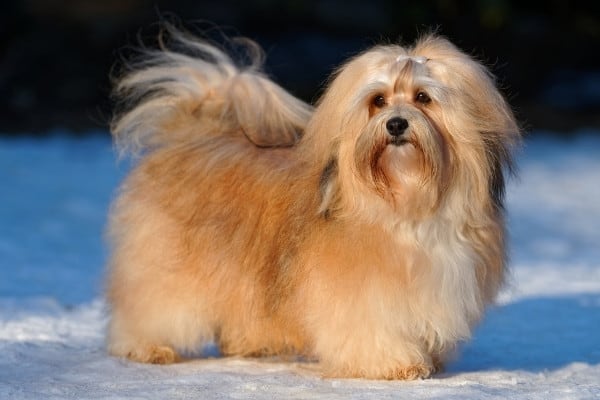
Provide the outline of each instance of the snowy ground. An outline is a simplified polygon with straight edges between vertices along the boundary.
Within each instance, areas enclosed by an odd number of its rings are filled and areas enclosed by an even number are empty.
[[[103,330],[106,320],[101,295],[102,269],[106,254],[101,238],[108,203],[125,167],[116,165],[107,136],[99,133],[80,140],[57,135],[47,139],[0,139],[0,355],[0,399],[96,398],[159,399],[171,398],[224,399],[302,398],[307,399],[381,399],[404,398],[479,399],[600,399],[600,133],[584,132],[569,140],[533,135],[520,156],[520,178],[508,187],[508,205],[512,252],[512,277],[510,286],[503,292],[498,306],[490,311],[471,343],[465,345],[459,358],[441,375],[419,382],[394,382],[322,379],[306,365],[261,360],[204,359],[166,367],[135,364],[106,356],[103,347]]]

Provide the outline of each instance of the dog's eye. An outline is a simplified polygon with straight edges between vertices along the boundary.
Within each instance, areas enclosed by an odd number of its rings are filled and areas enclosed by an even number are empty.
[[[427,95],[427,93],[421,91],[417,93],[415,97],[415,101],[422,104],[426,104],[430,102],[431,102],[431,98]]]
[[[383,108],[386,104],[386,102],[385,98],[381,95],[378,95],[373,98],[372,103],[375,107],[379,108]]]

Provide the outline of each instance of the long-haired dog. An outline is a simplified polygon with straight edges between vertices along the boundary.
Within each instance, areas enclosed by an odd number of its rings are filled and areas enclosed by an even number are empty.
[[[336,71],[314,109],[269,80],[260,70],[260,50],[251,41],[244,46],[253,61],[242,67],[215,46],[171,29],[170,42],[148,51],[117,81],[116,92],[126,104],[111,126],[119,150],[141,154],[140,161],[123,184],[110,216],[109,235],[112,247],[107,293],[111,314],[108,332],[109,353],[142,362],[165,364],[174,362],[214,341],[225,356],[297,355],[318,360],[324,376],[399,379],[425,378],[441,367],[458,342],[466,339],[503,282],[506,260],[503,203],[504,178],[520,133],[512,113],[486,69],[442,37],[428,34],[411,47],[379,45],[354,57]]]

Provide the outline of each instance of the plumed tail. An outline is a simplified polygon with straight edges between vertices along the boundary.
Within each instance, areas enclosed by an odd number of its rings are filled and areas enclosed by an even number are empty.
[[[244,66],[237,66],[227,54],[210,44],[182,33],[167,25],[159,38],[159,48],[154,50],[142,49],[138,60],[124,64],[124,73],[115,83],[114,94],[121,105],[112,122],[111,129],[119,152],[136,154],[164,146],[192,140],[200,135],[245,135],[251,142],[260,147],[291,146],[299,139],[312,113],[312,107],[298,99],[270,80],[261,72],[262,60],[262,51],[257,44],[249,40],[239,40],[240,47],[244,49],[249,62]]]

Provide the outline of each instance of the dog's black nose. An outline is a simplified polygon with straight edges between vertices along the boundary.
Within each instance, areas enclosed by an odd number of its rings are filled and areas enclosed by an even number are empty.
[[[407,120],[403,118],[399,117],[395,117],[387,121],[386,126],[387,129],[390,135],[394,136],[398,136],[402,135],[408,126],[409,125]]]

